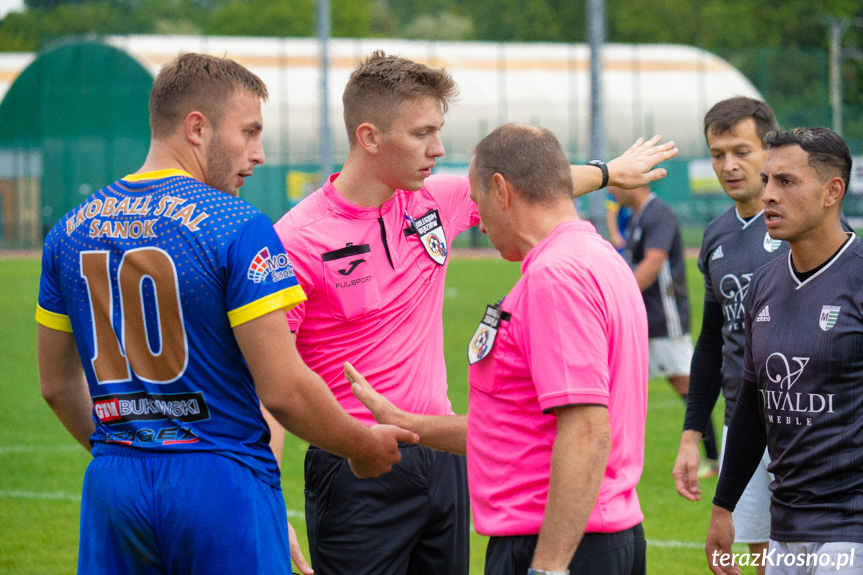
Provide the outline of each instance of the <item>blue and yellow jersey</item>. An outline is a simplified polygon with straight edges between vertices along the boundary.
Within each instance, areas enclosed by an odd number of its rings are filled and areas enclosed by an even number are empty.
[[[46,237],[36,319],[42,326],[74,334],[94,405],[96,429],[90,440],[97,455],[100,444],[119,443],[142,449],[164,451],[213,451],[240,461],[270,483],[278,485],[278,469],[268,445],[269,435],[250,376],[231,328],[278,309],[287,310],[306,299],[270,220],[248,203],[203,184],[181,170],[168,170],[129,176],[91,195],[85,202],[62,218]]]

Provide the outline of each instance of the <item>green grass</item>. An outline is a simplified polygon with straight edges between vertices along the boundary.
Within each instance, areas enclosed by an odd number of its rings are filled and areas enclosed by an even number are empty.
[[[40,397],[36,363],[34,309],[38,291],[39,260],[0,260],[0,359],[3,399],[0,403],[0,574],[22,574],[45,575],[76,573],[79,495],[89,455],[70,438]],[[650,382],[645,469],[638,491],[646,518],[644,524],[648,542],[648,573],[694,574],[707,572],[702,545],[706,534],[715,479],[702,481],[703,501],[691,504],[676,495],[670,474],[679,441],[684,407],[665,381]],[[520,266],[497,259],[454,259],[450,265],[444,311],[445,345],[452,403],[457,412],[467,411],[466,347],[487,303],[493,303],[506,294],[520,274]],[[305,444],[289,436],[285,447],[283,485],[288,510],[303,510],[302,464]],[[688,262],[689,284],[694,317],[700,323],[703,285],[693,260]],[[471,574],[482,574],[486,537],[472,535]],[[300,513],[291,520],[305,541],[305,527]],[[721,423],[721,404],[715,411],[717,423]],[[693,325],[693,334],[697,334],[701,325]]]

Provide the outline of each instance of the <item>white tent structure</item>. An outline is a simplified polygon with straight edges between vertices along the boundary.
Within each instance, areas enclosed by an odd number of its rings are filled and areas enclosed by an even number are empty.
[[[585,44],[549,44],[411,41],[388,39],[335,39],[330,41],[330,112],[335,161],[341,164],[347,152],[347,140],[342,122],[341,91],[357,61],[379,49],[431,65],[447,67],[460,87],[460,97],[448,114],[443,134],[447,155],[441,163],[467,164],[472,146],[495,126],[512,121],[541,125],[555,132],[572,161],[588,159],[589,55]],[[603,70],[608,156],[622,152],[637,136],[659,134],[678,143],[682,157],[705,156],[701,118],[715,102],[736,95],[761,97],[751,83],[725,60],[699,49],[680,45],[627,45],[609,44],[604,47]],[[271,96],[264,108],[265,140],[269,164],[317,165],[319,154],[321,76],[319,46],[315,39],[296,39],[185,36],[119,36],[106,38],[107,42],[129,53],[153,73],[181,51],[194,51],[233,58],[256,72],[268,85]],[[0,61],[0,82],[8,76]]]

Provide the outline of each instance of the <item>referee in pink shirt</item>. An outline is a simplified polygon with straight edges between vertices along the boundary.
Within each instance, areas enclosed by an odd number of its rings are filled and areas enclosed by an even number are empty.
[[[399,409],[375,391],[352,366],[345,366],[355,394],[381,423],[394,423],[418,433],[424,445],[467,454],[469,487],[477,532],[490,536],[485,571],[487,575],[644,574],[646,545],[636,487],[643,469],[648,372],[647,318],[641,293],[627,264],[588,222],[580,220],[571,200],[572,178],[568,162],[555,136],[548,130],[508,123],[492,132],[476,148],[470,171],[471,197],[478,206],[482,229],[505,259],[522,262],[522,276],[505,298],[488,306],[469,345],[470,415],[440,416],[416,415]]]
[[[350,146],[343,169],[284,216],[275,226],[308,299],[287,314],[301,357],[326,382],[343,408],[365,424],[375,424],[371,413],[353,395],[343,373],[343,362],[350,361],[373,382],[376,390],[402,410],[432,416],[452,416],[443,351],[442,304],[451,243],[459,233],[480,222],[467,177],[431,173],[444,150],[441,138],[445,112],[458,91],[448,72],[376,51],[352,72],[343,95],[344,115]],[[354,480],[342,459],[312,446],[305,458],[306,521],[312,565],[326,575],[428,574],[467,575],[469,567],[469,507],[465,458],[431,449],[427,445],[403,445],[401,462],[388,474],[374,480]],[[599,166],[568,166],[575,177],[569,181],[568,198],[611,184],[630,187],[665,176],[665,170],[653,167],[676,154],[673,143],[659,144],[658,137],[646,142],[639,141],[620,157]],[[283,436],[273,424],[273,451],[280,457]],[[312,573],[306,564],[298,561],[299,571]]]

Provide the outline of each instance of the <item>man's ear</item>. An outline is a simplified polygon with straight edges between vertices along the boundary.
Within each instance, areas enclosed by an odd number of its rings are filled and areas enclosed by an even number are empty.
[[[186,117],[184,125],[185,135],[189,142],[196,146],[201,146],[205,138],[205,134],[209,128],[209,123],[204,115],[198,111],[191,111]]]
[[[843,179],[839,177],[833,177],[825,184],[826,186],[825,207],[830,207],[842,201],[845,195],[845,184]]]
[[[492,177],[492,185],[489,192],[498,205],[502,212],[508,209],[512,206],[514,190],[512,185],[502,174],[495,172]]]
[[[356,134],[356,138],[358,145],[368,153],[374,155],[378,154],[379,150],[380,141],[382,134],[376,126],[368,122],[364,122],[357,127]]]

